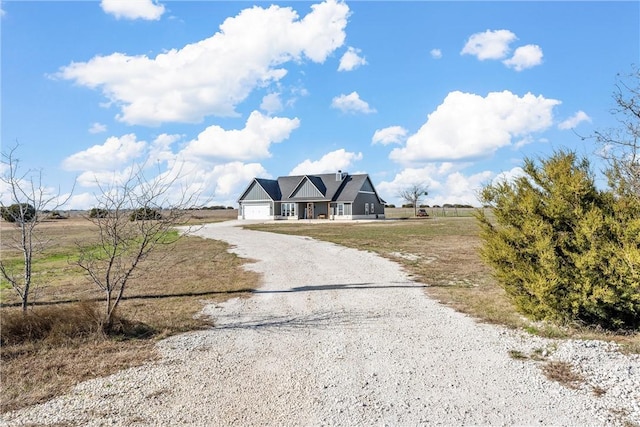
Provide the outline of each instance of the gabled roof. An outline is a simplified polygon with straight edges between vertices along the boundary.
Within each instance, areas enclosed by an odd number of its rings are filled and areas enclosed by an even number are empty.
[[[351,175],[345,173],[338,175],[342,178],[337,180],[337,174],[315,174],[277,177],[277,180],[255,178],[239,199],[239,201],[243,200],[251,188],[252,182],[257,182],[269,195],[275,201],[330,201],[353,202],[364,186],[371,188],[380,202],[384,203],[377,193],[367,173]],[[305,192],[300,190],[309,185],[313,186],[304,188]]]
[[[361,175],[348,175],[344,180],[344,184],[341,189],[341,191],[336,194],[334,201],[350,201],[355,200],[365,180],[369,176],[360,174]]]
[[[289,194],[283,193],[286,199],[321,199],[325,197],[326,193],[326,187],[322,181],[322,179],[316,176],[305,175]]]
[[[281,195],[279,186],[277,181],[275,180],[259,178],[254,178],[247,187],[241,194],[238,200],[243,200],[254,186],[257,185],[261,187],[265,192],[273,201],[277,201],[281,199]]]
[[[256,178],[256,180],[273,200],[281,200],[281,195],[280,188],[278,184],[277,180],[265,179]]]
[[[380,203],[385,204],[385,202],[378,194],[368,174],[357,174],[355,175],[348,175],[344,180],[344,185],[336,195],[333,201],[341,201],[346,202],[353,201],[366,184],[368,185],[376,196]]]

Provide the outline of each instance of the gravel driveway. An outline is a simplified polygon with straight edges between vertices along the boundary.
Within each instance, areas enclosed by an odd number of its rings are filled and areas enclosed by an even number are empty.
[[[601,342],[553,341],[523,335],[495,326],[480,324],[426,297],[422,284],[411,281],[398,265],[375,255],[307,238],[241,230],[231,222],[207,225],[196,234],[229,242],[239,256],[258,260],[247,267],[263,274],[264,284],[251,298],[207,306],[205,312],[216,320],[214,329],[175,336],[159,343],[162,360],[78,385],[70,394],[38,406],[5,415],[5,425],[66,423],[91,426],[180,425],[297,425],[514,425],[626,425],[640,424],[640,357],[622,355],[611,346]],[[546,379],[541,370],[542,362],[515,359],[508,353],[515,350],[527,354],[549,350],[551,359],[571,361],[587,380],[576,390]],[[593,394],[596,385],[603,393]]]

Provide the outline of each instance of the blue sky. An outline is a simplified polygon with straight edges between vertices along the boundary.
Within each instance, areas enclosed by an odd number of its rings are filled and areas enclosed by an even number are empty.
[[[1,6],[1,135],[3,152],[19,142],[20,167],[41,170],[49,191],[65,194],[76,184],[68,208],[83,209],[93,207],[97,183],[109,183],[137,164],[170,175],[180,171],[183,182],[201,191],[208,204],[233,205],[253,177],[336,172],[369,173],[381,196],[390,203],[399,203],[398,192],[416,183],[429,185],[427,204],[460,203],[476,205],[477,188],[500,177],[518,175],[523,158],[549,155],[554,149],[569,148],[592,158],[597,147],[577,136],[617,125],[610,112],[617,73],[628,74],[640,58],[640,2],[430,2],[352,1],[297,2],[104,0],[67,2],[2,1]]]

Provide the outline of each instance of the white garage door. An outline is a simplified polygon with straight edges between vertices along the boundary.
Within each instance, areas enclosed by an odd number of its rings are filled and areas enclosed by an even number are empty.
[[[243,207],[244,211],[244,219],[270,219],[270,205],[246,205]]]

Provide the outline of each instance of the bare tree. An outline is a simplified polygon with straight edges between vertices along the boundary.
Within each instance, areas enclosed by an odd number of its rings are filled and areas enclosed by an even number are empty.
[[[20,232],[17,238],[13,238],[9,245],[22,253],[22,260],[20,272],[8,265],[5,260],[0,260],[0,273],[20,297],[23,312],[27,310],[32,288],[32,267],[34,255],[41,252],[49,242],[42,239],[36,232],[41,220],[41,213],[47,209],[57,210],[69,200],[73,190],[64,199],[60,199],[60,193],[53,194],[42,186],[42,170],[31,170],[21,173],[19,165],[21,161],[15,156],[19,145],[15,144],[10,150],[2,153],[2,162],[3,172],[0,180],[3,185],[2,192],[6,193],[0,201],[0,207],[3,219],[16,225]],[[4,204],[4,200],[10,200],[8,207]]]
[[[198,193],[179,186],[180,175],[160,175],[152,179],[147,179],[144,175],[142,168],[132,168],[130,173],[124,181],[106,187],[98,184],[97,204],[89,218],[98,228],[97,241],[90,245],[80,243],[80,256],[77,263],[104,294],[104,309],[103,328],[107,329],[111,327],[114,314],[125,292],[126,287],[136,271],[149,254],[160,246],[174,243],[182,234],[171,232],[174,227],[184,222],[188,207],[192,208],[198,197]]]
[[[417,211],[419,203],[423,196],[428,196],[428,188],[425,184],[419,183],[414,183],[409,187],[399,192],[399,197],[408,203],[413,205],[414,209],[414,215],[417,216]]]
[[[618,76],[613,95],[615,106],[611,111],[620,125],[619,127],[595,132],[594,137],[601,149],[600,154],[608,165],[607,175],[613,187],[622,192],[640,197],[640,68],[636,65],[630,75]]]

